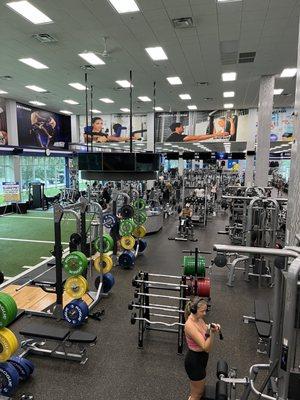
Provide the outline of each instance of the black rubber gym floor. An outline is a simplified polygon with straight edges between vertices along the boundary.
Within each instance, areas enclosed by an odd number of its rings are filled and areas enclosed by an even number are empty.
[[[227,236],[217,235],[218,230],[224,230],[227,217],[219,215],[210,222],[205,230],[196,229],[197,243],[168,241],[168,237],[175,233],[175,219],[171,217],[165,224],[163,230],[154,235],[147,237],[148,247],[145,255],[139,257],[134,270],[114,270],[116,283],[109,297],[102,300],[97,309],[105,308],[105,316],[101,322],[90,320],[83,330],[98,334],[98,343],[88,350],[89,360],[84,366],[74,362],[46,358],[32,357],[36,369],[33,376],[27,383],[21,384],[15,398],[24,393],[31,393],[39,400],[59,399],[120,400],[168,400],[187,399],[189,391],[188,381],[184,368],[184,355],[177,355],[177,337],[173,334],[154,332],[148,332],[145,339],[143,351],[137,348],[137,327],[130,324],[130,312],[127,308],[128,304],[133,298],[132,278],[138,270],[175,275],[181,275],[182,249],[193,249],[196,245],[202,250],[212,250],[213,243],[227,243]],[[253,311],[253,300],[259,298],[272,303],[272,290],[268,288],[258,289],[255,281],[248,283],[244,282],[242,276],[238,272],[234,288],[226,287],[227,269],[212,268],[212,308],[206,320],[221,323],[224,337],[222,342],[217,336],[209,359],[207,383],[214,385],[216,380],[216,364],[218,359],[226,359],[230,366],[237,367],[239,378],[247,375],[251,365],[258,362],[267,362],[267,356],[256,353],[258,339],[254,324],[243,324],[242,315],[251,315]],[[14,324],[11,328],[15,332],[37,318],[24,318]],[[49,323],[49,320],[39,318],[40,323]],[[205,257],[209,263],[214,255]]]

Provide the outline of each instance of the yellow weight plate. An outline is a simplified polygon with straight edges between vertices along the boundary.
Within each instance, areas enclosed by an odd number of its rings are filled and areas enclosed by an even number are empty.
[[[106,254],[104,254],[102,255],[103,269],[103,274],[109,273],[113,266],[113,261],[111,257]],[[94,265],[95,269],[99,272],[101,272],[101,264],[100,259],[101,261],[101,255],[99,255],[94,261]]]
[[[139,238],[143,238],[146,234],[147,233],[146,228],[142,225],[134,229],[133,234],[135,237]]]
[[[82,297],[87,292],[88,286],[86,279],[82,276],[79,276],[75,277],[69,277],[66,281],[65,286],[65,290],[68,296],[69,296],[74,299],[78,299]]]
[[[120,243],[121,241],[121,245],[124,249],[129,250],[133,249],[133,248],[135,244],[135,240],[133,236],[129,235],[130,236],[125,236],[121,238]]]
[[[18,343],[16,338],[13,332],[6,328],[2,328],[1,330],[0,328],[0,361],[3,362],[7,361],[10,357],[14,354],[18,347]]]

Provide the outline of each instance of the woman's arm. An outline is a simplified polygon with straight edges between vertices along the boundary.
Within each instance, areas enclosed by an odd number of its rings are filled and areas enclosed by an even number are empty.
[[[230,135],[229,134],[228,132],[222,132],[220,133],[216,133],[209,135],[190,135],[186,136],[183,140],[184,142],[197,141],[202,141],[215,138],[222,138]]]
[[[194,324],[187,323],[185,326],[185,334],[186,334],[200,347],[206,352],[210,352],[212,347],[214,335],[214,332],[205,340],[202,335],[199,331]]]

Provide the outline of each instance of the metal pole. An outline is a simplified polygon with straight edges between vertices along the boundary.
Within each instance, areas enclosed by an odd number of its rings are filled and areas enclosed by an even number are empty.
[[[154,121],[154,128],[153,145],[153,153],[157,152],[156,151],[155,146],[156,148],[156,119],[155,115],[156,111],[156,81],[154,81],[153,86],[153,103]]]
[[[132,121],[133,107],[133,103],[132,96],[133,98],[132,81],[132,70],[130,70],[130,153],[132,153],[132,143]]]
[[[85,73],[85,96],[86,118],[86,129],[88,126],[88,86],[87,88],[88,80],[88,75],[86,71]],[[89,151],[89,143],[88,145],[89,138],[89,134],[87,134],[87,151]],[[92,134],[91,137],[92,139]]]
[[[93,106],[93,86],[92,84],[90,88],[91,92],[90,96],[91,110],[91,126],[92,128],[93,114],[93,110],[92,112]],[[91,152],[93,152],[93,139],[91,142]]]

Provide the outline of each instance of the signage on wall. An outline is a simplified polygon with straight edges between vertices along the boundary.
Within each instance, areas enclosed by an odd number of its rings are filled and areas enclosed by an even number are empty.
[[[6,108],[5,101],[4,99],[0,99],[0,145],[7,145],[8,143],[7,122],[6,117]]]
[[[65,147],[67,143],[71,141],[71,122],[70,117],[51,112],[17,103],[17,120],[18,130],[19,146],[26,147],[52,148]]]
[[[18,202],[21,200],[20,191],[20,186],[18,182],[3,182],[2,185],[3,194],[4,200],[6,203],[11,202]]]

